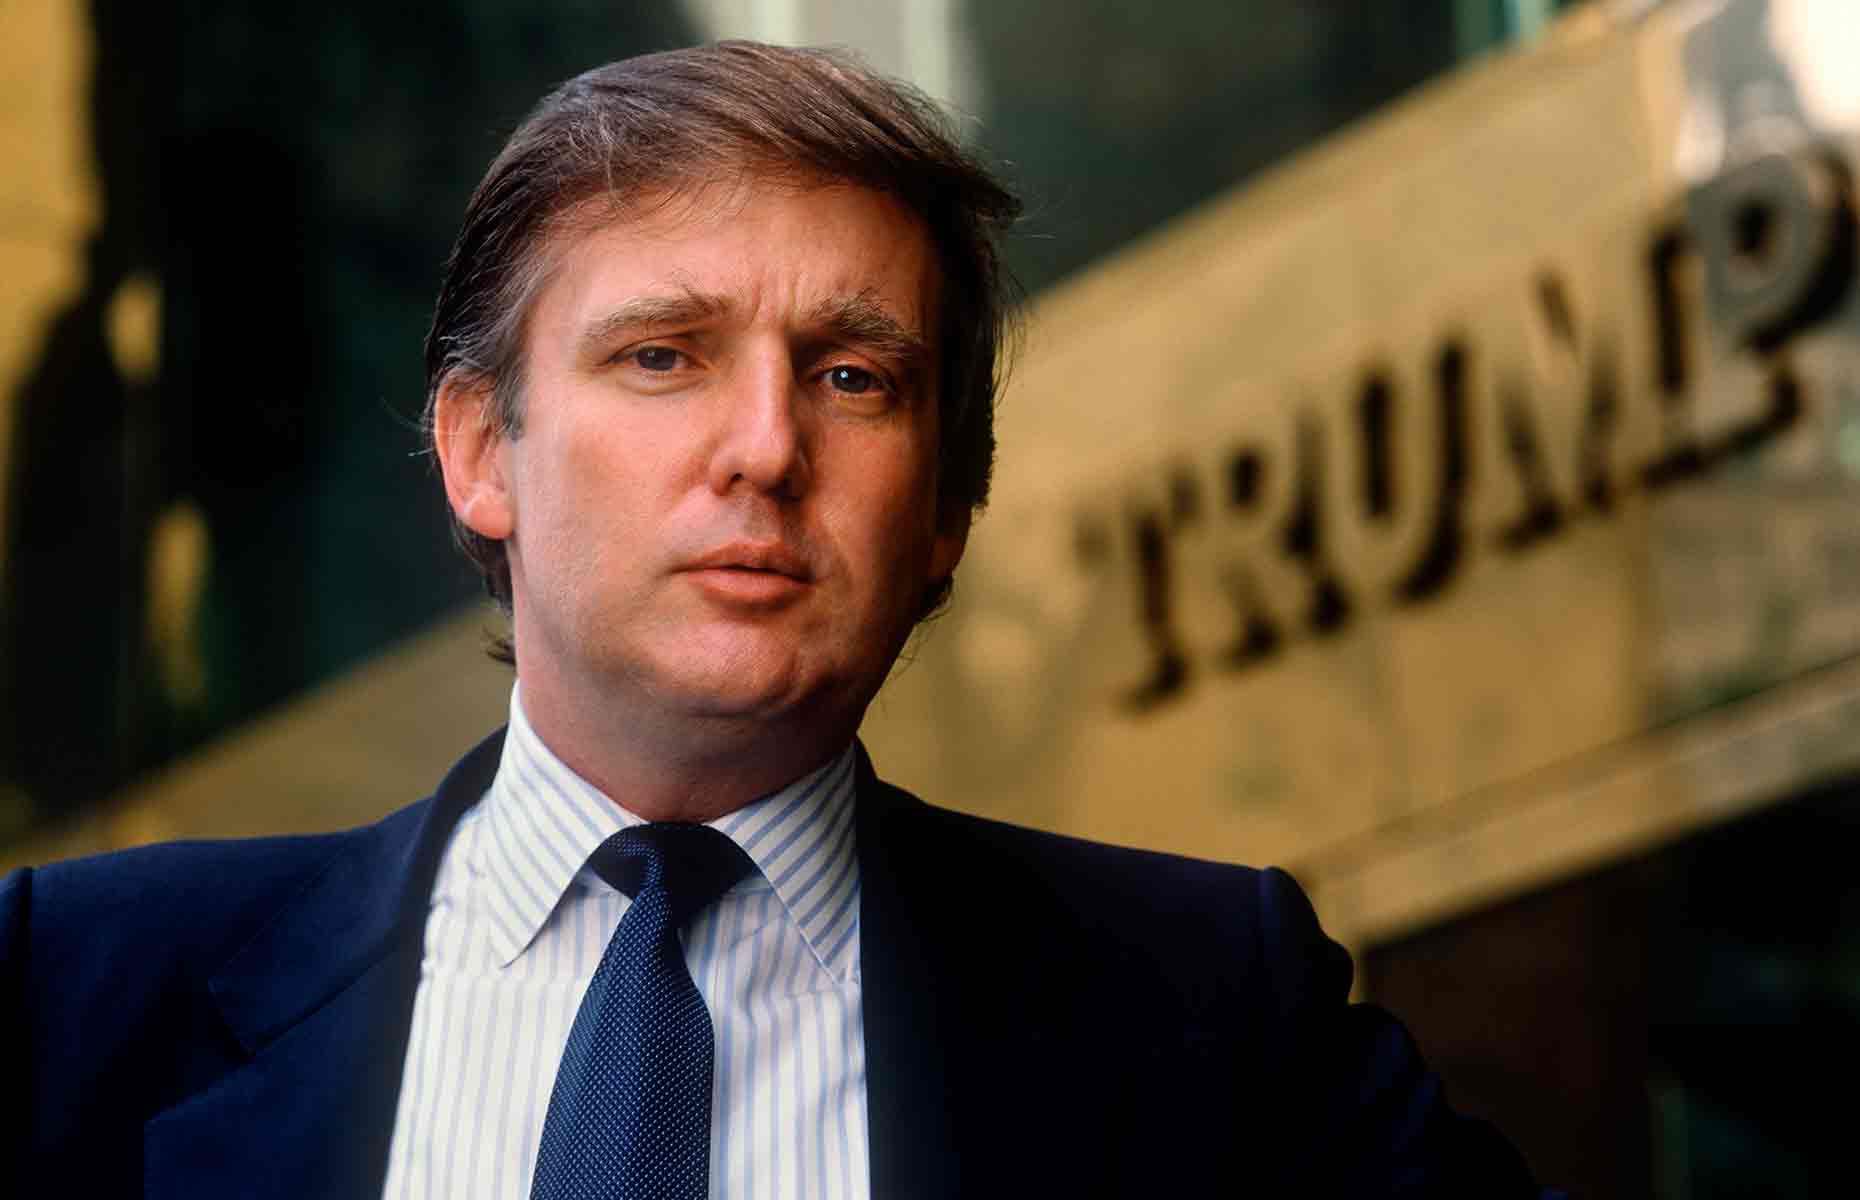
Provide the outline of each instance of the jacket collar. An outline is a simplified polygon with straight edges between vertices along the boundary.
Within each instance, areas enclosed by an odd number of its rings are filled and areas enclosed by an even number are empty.
[[[143,1129],[147,1196],[262,1194],[284,1197],[351,1196],[378,1192],[384,1174],[418,975],[425,910],[441,853],[458,818],[482,795],[496,769],[502,740],[501,730],[472,750],[446,777],[433,798],[338,840],[336,853],[264,929],[221,967],[207,987],[228,1029],[249,1058],[204,1089],[149,1121]]]
[[[920,864],[925,853],[912,819],[926,809],[922,802],[879,781],[862,745],[858,750],[857,834],[862,876],[860,935],[872,1196],[907,1198],[955,1196],[961,1192],[956,1139],[951,1120],[957,1102],[951,1095],[946,1055],[959,1047],[947,1034],[951,1008],[943,992],[953,966],[941,951],[946,941],[929,925],[937,883]]]
[[[248,1052],[254,1053],[342,991],[381,959],[412,940],[416,951],[438,863],[451,832],[464,812],[483,795],[495,772],[503,739],[502,729],[473,749],[448,773],[430,802],[399,811],[383,822],[358,832],[356,843],[332,859],[254,940],[241,949],[213,978],[209,987],[230,1027]]]

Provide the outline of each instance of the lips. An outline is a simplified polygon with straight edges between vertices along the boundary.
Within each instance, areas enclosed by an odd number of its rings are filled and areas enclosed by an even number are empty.
[[[688,562],[682,569],[689,572],[729,571],[767,573],[800,582],[811,582],[812,573],[805,559],[781,543],[733,543],[707,552]]]
[[[784,544],[739,542],[721,546],[692,559],[681,568],[682,576],[713,603],[729,612],[758,619],[784,609],[808,593],[815,577],[806,559]]]

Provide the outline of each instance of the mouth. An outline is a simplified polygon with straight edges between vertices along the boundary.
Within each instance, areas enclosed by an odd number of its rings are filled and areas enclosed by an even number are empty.
[[[695,585],[712,599],[731,607],[744,608],[769,608],[794,599],[812,583],[813,573],[804,559],[783,545],[758,543],[728,545],[703,554],[687,563],[681,570]]]
[[[683,569],[690,572],[728,572],[772,575],[803,583],[812,581],[812,573],[805,559],[780,543],[737,543],[714,549],[692,560]]]

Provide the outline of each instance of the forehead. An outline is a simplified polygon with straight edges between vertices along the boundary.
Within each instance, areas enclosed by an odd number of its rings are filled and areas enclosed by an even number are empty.
[[[673,186],[654,186],[622,198],[600,195],[572,206],[550,224],[541,252],[541,294],[533,297],[562,316],[643,294],[699,294],[765,313],[855,296],[874,302],[926,340],[933,338],[941,273],[928,227],[918,215],[890,195],[854,184],[745,173]]]

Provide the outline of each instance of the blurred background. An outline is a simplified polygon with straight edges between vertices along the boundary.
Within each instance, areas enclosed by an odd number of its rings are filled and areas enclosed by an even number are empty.
[[[865,736],[885,774],[941,803],[1090,837],[1293,869],[1359,962],[1359,991],[1405,1017],[1460,1105],[1497,1119],[1544,1179],[1598,1197],[1803,1195],[1835,1179],[1845,1066],[1860,1061],[1860,804],[1860,327],[1852,173],[1860,148],[1860,17],[1846,0],[1173,0],[686,0],[396,5],[6,0],[0,16],[0,678],[0,867],[165,838],[330,828],[369,820],[428,791],[448,762],[501,720],[510,677],[480,652],[495,621],[449,541],[438,486],[418,444],[422,341],[444,256],[472,184],[526,108],[556,81],[610,58],[725,36],[846,45],[946,102],[1029,203],[1007,257],[1034,299],[1031,338],[1003,402],[997,496],[974,538],[951,612],[927,629],[870,715]]]

